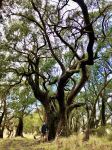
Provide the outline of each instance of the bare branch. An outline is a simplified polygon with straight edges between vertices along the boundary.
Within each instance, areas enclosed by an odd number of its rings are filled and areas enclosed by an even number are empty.
[[[73,86],[73,89],[72,89],[70,94],[69,94],[67,102],[68,106],[72,104],[74,98],[78,93],[81,89],[87,80],[88,79],[86,67],[83,66],[81,69],[81,76],[82,74],[80,81],[76,87],[75,85],[75,89]]]
[[[85,30],[86,31],[88,35],[89,41],[87,48],[88,58],[87,60],[83,62],[84,65],[88,64],[89,65],[93,65],[94,62],[92,61],[94,60],[93,55],[93,47],[95,39],[94,31],[92,25],[90,21],[88,10],[86,4],[85,5],[84,0],[79,0],[81,1],[77,0],[72,0],[75,2],[79,5],[82,10],[83,15],[85,24],[86,25]]]

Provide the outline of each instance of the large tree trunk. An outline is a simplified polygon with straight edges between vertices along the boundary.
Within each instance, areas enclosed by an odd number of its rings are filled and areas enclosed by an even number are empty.
[[[19,136],[23,137],[23,117],[21,117],[20,116],[19,121],[16,131],[16,136],[15,134],[16,137]]]
[[[48,136],[48,140],[51,141],[51,140],[55,139],[57,127],[58,121],[58,117],[55,113],[54,115],[53,112],[50,114],[51,113],[47,114],[47,121],[49,132]]]
[[[58,113],[56,109],[55,111],[56,107],[54,110],[54,106],[53,108],[50,102],[45,104],[44,103],[45,115],[45,120],[48,126],[48,131],[49,129],[48,136],[48,141],[54,140],[56,135],[56,133],[58,122]]]
[[[68,120],[69,117],[66,111],[67,110],[62,110],[64,111],[60,111],[59,118],[59,120],[57,128],[56,135],[57,137],[61,135],[62,136],[68,136],[69,134],[69,118]]]
[[[48,136],[48,140],[51,141],[49,140],[53,140],[58,136],[63,135],[63,136],[67,135],[67,130],[68,132],[67,127],[67,116],[65,112],[66,111],[62,111],[58,112],[58,110],[54,110],[52,107],[51,108],[49,103],[49,107],[47,103],[47,106],[46,107],[44,106],[45,107],[46,115],[47,123],[49,131]]]

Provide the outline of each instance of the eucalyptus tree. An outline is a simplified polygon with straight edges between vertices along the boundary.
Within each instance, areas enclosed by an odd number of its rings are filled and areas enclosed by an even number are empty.
[[[81,0],[51,1],[32,0],[28,1],[13,1],[12,6],[5,6],[6,14],[8,12],[9,21],[4,23],[5,38],[2,42],[0,48],[5,54],[5,62],[8,61],[9,63],[6,67],[7,72],[10,72],[11,76],[8,76],[10,83],[14,84],[15,80],[19,83],[24,77],[31,87],[34,94],[35,98],[39,100],[44,107],[46,113],[49,130],[49,140],[55,138],[56,134],[59,135],[63,130],[67,131],[67,120],[69,117],[71,111],[75,108],[81,105],[75,102],[75,98],[81,90],[84,85],[88,79],[88,70],[89,66],[94,64],[94,59],[98,58],[96,54],[97,54],[101,47],[98,47],[98,43],[94,44],[96,39],[99,35],[103,35],[104,31],[106,32],[103,25],[108,20],[112,20],[109,18],[107,18],[110,10],[110,5],[107,5],[104,7],[101,6],[100,2],[94,2]],[[99,32],[96,28],[100,26],[101,31]]]
[[[107,124],[107,120],[110,119],[111,114],[109,114],[107,110],[108,108],[109,96],[111,93],[112,87],[112,83],[111,85],[112,81],[112,76],[111,78],[112,74],[111,59],[107,59],[106,57],[106,60],[102,61],[102,66],[104,67],[100,68],[104,70],[100,70],[100,72],[103,78],[102,79],[102,83],[103,81],[102,85],[103,85],[102,91],[100,95],[101,101],[100,111],[101,121],[101,125],[104,126]]]
[[[93,132],[95,128],[97,128],[100,126],[106,126],[107,121],[110,119],[111,115],[111,114],[109,111],[108,103],[110,102],[109,97],[110,94],[112,89],[111,83],[112,79],[111,77],[112,73],[112,69],[110,63],[111,65],[111,57],[107,58],[106,59],[102,56],[100,60],[97,60],[97,62],[94,66],[91,72],[91,76],[87,83],[86,84],[84,88],[83,97],[84,100],[85,98],[86,117],[88,130],[86,131],[86,135],[85,137],[86,139],[89,138],[89,133]]]
[[[91,96],[90,98],[92,99],[91,107],[90,105],[92,111],[91,112],[91,116],[90,114],[91,119],[90,124],[91,128],[94,128],[96,120],[96,115],[100,123],[101,120],[101,125],[106,125],[106,122],[107,118],[106,120],[107,115],[106,114],[107,104],[110,92],[111,92],[111,88],[108,87],[111,85],[112,78],[108,77],[112,74],[112,72],[108,70],[107,65],[108,64],[104,64],[103,60],[100,65],[97,66],[97,71],[98,72],[94,73],[93,74],[92,80],[91,78],[89,85],[90,83],[89,87]],[[98,118],[98,114],[99,112],[99,116]],[[100,66],[101,65],[103,66]]]
[[[23,136],[24,121],[23,120],[25,116],[26,116],[32,112],[33,108],[34,110],[33,106],[36,101],[36,100],[33,96],[31,92],[28,87],[23,86],[19,86],[17,89],[17,87],[13,88],[11,92],[10,93],[9,99],[8,102],[8,107],[10,110],[11,113],[12,111],[13,120],[14,118],[16,119],[17,117],[18,121],[17,128],[16,127],[16,132],[15,136],[19,136],[23,137]]]

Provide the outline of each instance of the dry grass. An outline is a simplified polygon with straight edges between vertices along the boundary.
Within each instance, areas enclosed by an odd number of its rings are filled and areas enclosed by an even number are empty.
[[[108,141],[108,139],[103,137],[104,138],[99,138],[94,136],[90,138],[89,142],[82,142],[82,135],[74,135],[68,138],[60,138],[57,140],[52,142],[46,143],[41,143],[37,140],[35,140],[27,138],[16,138],[0,140],[0,150],[112,150],[112,141]]]

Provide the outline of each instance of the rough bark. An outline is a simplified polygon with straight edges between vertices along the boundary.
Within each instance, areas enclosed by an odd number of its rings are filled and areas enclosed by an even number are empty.
[[[53,114],[47,114],[47,122],[49,131],[48,136],[48,141],[54,140],[56,135],[57,126],[58,122],[57,116]]]
[[[47,123],[49,132],[48,133],[48,141],[54,140],[56,135],[57,126],[58,122],[58,114],[50,102],[52,102],[48,100],[46,100],[46,105],[45,103],[44,105],[45,113],[45,122]],[[47,103],[48,101],[49,101],[49,103]]]

